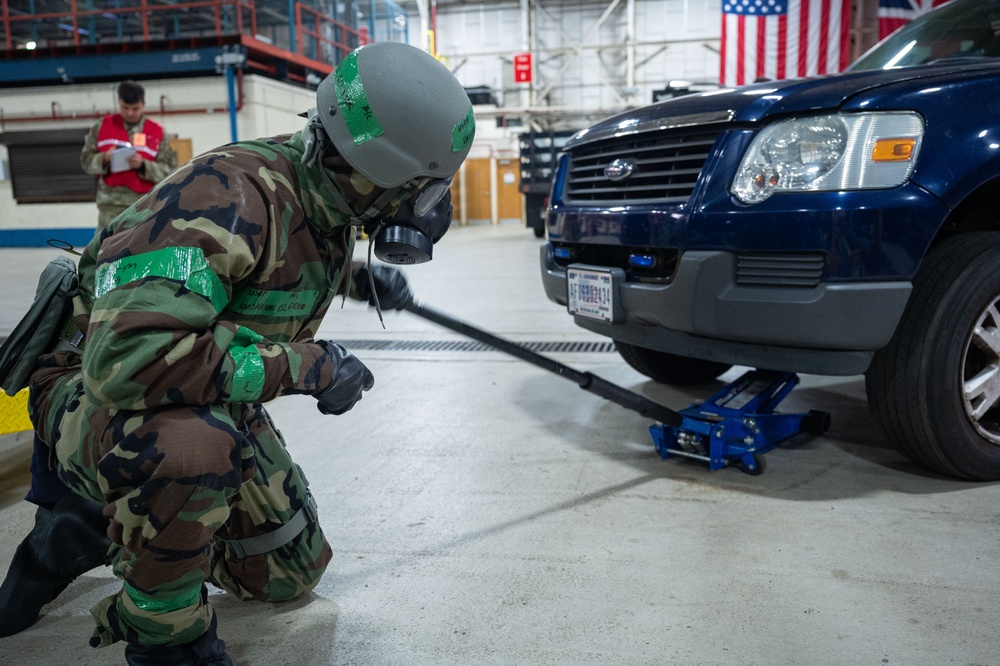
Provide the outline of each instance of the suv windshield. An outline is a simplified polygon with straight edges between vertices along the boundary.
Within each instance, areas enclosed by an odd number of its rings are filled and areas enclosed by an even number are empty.
[[[919,65],[946,58],[1000,57],[1000,0],[955,0],[905,25],[856,61],[849,69],[853,71],[906,67]]]

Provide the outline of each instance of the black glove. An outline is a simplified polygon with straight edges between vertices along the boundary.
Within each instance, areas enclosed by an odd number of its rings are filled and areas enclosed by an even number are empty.
[[[362,300],[367,300],[373,307],[376,303],[371,287],[373,281],[379,305],[383,309],[402,310],[412,301],[413,297],[404,274],[399,270],[390,266],[379,264],[362,266],[355,274],[354,280],[357,285],[359,295]]]
[[[374,385],[374,376],[360,360],[340,344],[329,341],[319,341],[318,344],[324,348],[330,359],[332,367],[332,382],[328,387],[314,396],[318,402],[317,406],[320,412],[327,415],[341,415],[350,410],[362,397],[363,392],[369,390]]]

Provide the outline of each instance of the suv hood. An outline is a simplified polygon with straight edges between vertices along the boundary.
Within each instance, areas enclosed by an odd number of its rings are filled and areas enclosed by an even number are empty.
[[[962,78],[982,75],[985,71],[994,72],[1000,67],[999,59],[962,59],[903,69],[848,72],[834,75],[758,83],[738,88],[728,88],[680,97],[618,114],[577,133],[566,145],[566,149],[588,142],[634,133],[717,122],[755,123],[767,117],[839,108],[852,97],[885,88],[904,88],[917,82],[925,86],[929,78],[950,82]]]

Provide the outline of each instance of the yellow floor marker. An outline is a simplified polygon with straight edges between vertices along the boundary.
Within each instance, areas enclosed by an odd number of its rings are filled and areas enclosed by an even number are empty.
[[[4,435],[33,429],[27,411],[28,390],[24,389],[12,397],[0,392],[0,435]]]

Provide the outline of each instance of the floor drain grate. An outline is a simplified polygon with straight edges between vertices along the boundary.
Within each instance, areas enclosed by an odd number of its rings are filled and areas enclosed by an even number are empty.
[[[339,343],[352,350],[389,351],[420,351],[451,352],[455,351],[466,352],[494,351],[493,347],[477,341],[428,341],[363,339],[361,340],[338,340]],[[610,353],[615,351],[614,342],[518,342],[515,344],[534,352]]]
[[[471,352],[494,351],[493,347],[477,341],[421,341],[363,339],[359,340],[337,340],[348,349],[376,351],[400,351]],[[615,351],[614,342],[535,342],[517,342],[518,345],[536,353],[609,353]],[[5,341],[6,337],[0,337],[0,345]]]

